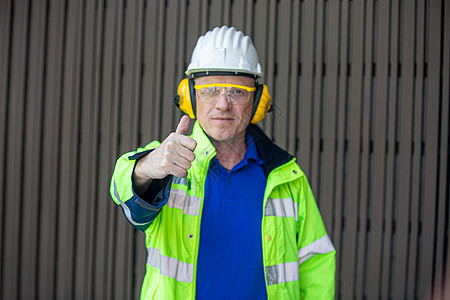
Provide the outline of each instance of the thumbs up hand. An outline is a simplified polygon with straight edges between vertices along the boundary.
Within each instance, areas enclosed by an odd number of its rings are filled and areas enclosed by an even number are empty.
[[[178,177],[187,177],[187,170],[191,167],[191,163],[195,158],[194,151],[197,145],[196,141],[186,135],[190,124],[190,118],[186,115],[181,118],[176,130],[177,131],[171,133],[156,149],[137,161],[133,175],[133,182],[135,189],[148,186],[152,179],[161,179],[169,175],[174,175]]]

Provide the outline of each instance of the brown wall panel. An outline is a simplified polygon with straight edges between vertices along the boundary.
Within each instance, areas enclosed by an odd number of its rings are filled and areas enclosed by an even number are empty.
[[[436,229],[435,227],[436,217],[437,198],[438,166],[439,113],[440,107],[441,78],[442,74],[441,64],[442,60],[442,42],[441,21],[444,2],[435,1],[428,3],[429,23],[427,35],[428,37],[427,52],[428,75],[426,80],[424,128],[424,161],[423,180],[422,184],[423,188],[422,209],[422,237],[420,243],[419,254],[418,285],[417,290],[419,297],[423,297],[432,283],[433,279],[433,264],[435,256],[434,249]]]
[[[397,143],[397,119],[398,109],[397,100],[398,86],[399,54],[399,35],[400,25],[399,16],[400,6],[399,1],[393,1],[391,5],[391,26],[389,70],[389,94],[388,98],[389,102],[388,109],[389,118],[388,125],[387,154],[386,189],[384,215],[385,219],[383,224],[385,232],[385,238],[383,242],[383,249],[382,256],[383,262],[381,278],[382,283],[381,288],[381,296],[385,298],[389,296],[392,289],[392,264],[392,244],[394,232],[394,226],[395,222],[393,213],[393,209],[396,198],[395,189],[396,191],[396,171],[397,155],[396,151]]]
[[[3,28],[0,31],[0,66],[3,66],[0,69],[0,158],[0,199],[0,216],[2,217],[2,221],[0,221],[0,257],[4,258],[4,253],[3,246],[5,242],[4,237],[4,229],[5,225],[4,223],[5,199],[5,189],[6,167],[6,138],[8,102],[8,84],[10,64],[9,59],[10,46],[11,40],[10,28],[11,18],[11,1],[2,1],[0,4],[0,28]],[[0,271],[0,290],[3,290],[3,272]],[[0,270],[2,270],[4,264],[3,259],[0,259]]]
[[[413,157],[411,169],[412,170],[411,179],[411,204],[410,215],[411,223],[408,262],[408,272],[406,297],[411,298],[416,294],[417,268],[418,243],[420,236],[419,228],[420,220],[421,175],[422,167],[423,117],[424,89],[424,52],[425,24],[425,1],[419,1],[416,8],[415,43],[415,63],[416,69],[414,77],[414,89],[413,93],[414,101],[414,124],[412,129],[413,135]]]
[[[341,251],[343,244],[343,232],[345,224],[344,212],[345,208],[345,180],[346,164],[346,159],[347,143],[346,139],[347,117],[347,111],[346,106],[348,94],[349,79],[347,74],[348,54],[350,34],[349,30],[350,24],[350,2],[347,0],[342,2],[340,10],[340,44],[338,50],[340,54],[339,57],[340,62],[338,68],[338,95],[337,112],[338,116],[337,127],[337,159],[335,176],[336,184],[336,190],[335,195],[336,203],[334,212],[334,217],[335,223],[333,229],[332,239],[337,250],[336,259],[337,257],[336,274],[336,298],[339,299],[342,293],[343,279],[341,264],[343,256],[343,251]]]
[[[339,61],[339,36],[340,16],[339,12],[340,6],[340,2],[331,2],[327,7],[326,25],[325,30],[326,34],[325,38],[328,44],[324,55],[326,63],[326,73],[324,77],[324,87],[325,91],[323,97],[323,117],[322,132],[323,138],[322,163],[319,169],[321,181],[320,190],[316,191],[317,195],[321,201],[321,211],[327,229],[332,237],[332,229],[334,226],[333,217],[336,210],[336,189],[335,184],[336,180],[337,150],[337,140],[338,94],[339,75],[338,71]],[[296,136],[290,138],[290,140],[295,140]],[[293,82],[291,86],[297,86]]]
[[[10,54],[10,45],[11,41],[10,26],[12,16],[11,15],[11,1],[2,1],[0,4],[0,28],[3,28],[0,32],[0,66],[3,66],[0,69],[0,153],[1,157],[0,162],[0,196],[2,200],[0,202],[0,216],[2,217],[2,221],[0,221],[0,256],[1,258],[5,257],[3,244],[4,245],[5,240],[4,235],[4,220],[5,200],[5,179],[7,175],[6,172],[6,141],[8,101],[8,93],[10,62],[9,58]],[[3,290],[4,279],[3,278],[4,275],[2,271],[0,273],[0,290]],[[4,260],[0,258],[0,271],[3,270]]]
[[[44,72],[47,10],[46,9],[46,1],[37,1],[32,4],[35,8],[31,10],[30,21],[30,32],[29,49],[34,49],[28,52],[28,78],[26,90],[26,97],[28,102],[25,108],[26,114],[25,119],[24,158],[24,173],[23,186],[28,187],[23,192],[23,197],[21,225],[21,250],[19,256],[21,260],[20,267],[20,282],[28,282],[27,289],[21,289],[19,299],[29,299],[34,297],[37,293],[38,256],[39,234],[39,222],[40,216],[39,212],[41,188],[40,185],[40,171],[41,165],[40,161],[42,146],[42,114],[44,105],[43,101],[45,77]]]
[[[303,2],[301,18],[302,25],[302,34],[300,60],[301,66],[300,89],[300,99],[302,99],[299,103],[299,119],[297,131],[299,147],[296,155],[302,168],[307,175],[311,174],[311,163],[312,159],[311,152],[312,133],[313,99],[313,91],[314,55],[314,29],[315,1],[308,0]]]
[[[15,5],[12,10],[11,47],[8,99],[13,99],[13,101],[8,101],[7,109],[5,167],[6,174],[5,179],[5,188],[3,198],[13,200],[4,202],[4,214],[2,218],[4,225],[3,229],[4,233],[2,273],[2,279],[3,281],[1,294],[2,298],[9,299],[18,299],[20,296],[20,257],[21,241],[20,237],[21,229],[21,214],[23,198],[22,187],[23,183],[24,151],[23,137],[25,130],[24,122],[25,118],[25,108],[27,104],[26,92],[27,76],[26,72],[27,68],[28,31],[29,5],[29,1],[24,1]]]
[[[385,202],[380,199],[386,199],[385,188],[386,181],[385,177],[387,156],[386,150],[388,111],[388,84],[389,80],[388,76],[389,64],[389,19],[386,18],[389,14],[389,3],[385,2],[380,2],[376,12],[375,21],[378,26],[378,33],[375,37],[376,41],[375,55],[374,60],[376,64],[375,73],[376,75],[373,118],[373,177],[372,186],[369,197],[371,201],[369,206],[371,222],[371,234],[368,243],[367,256],[371,258],[368,262],[367,277],[368,299],[379,299],[381,293],[380,288],[380,274],[382,270],[381,266],[384,234],[383,229],[384,220],[383,215]]]
[[[325,40],[324,29],[325,31],[325,1],[321,0],[316,3],[314,19],[315,27],[313,34],[313,40],[311,41],[314,45],[313,63],[314,63],[312,86],[312,115],[311,126],[312,144],[310,162],[310,169],[308,175],[309,180],[313,191],[319,191],[320,179],[320,165],[322,136],[323,108],[324,110],[323,103],[324,91],[323,87],[326,62],[324,54]],[[314,192],[320,209],[321,207],[321,202],[318,192]]]
[[[273,128],[274,126],[273,136],[278,145],[285,149],[287,145],[288,128],[287,127],[290,115],[288,108],[290,97],[289,90],[290,52],[291,30],[292,32],[291,21],[291,17],[292,5],[291,1],[285,0],[278,3],[277,13],[278,25],[276,29],[276,40],[275,42],[277,46],[276,50],[275,59],[277,70],[274,89],[278,96],[274,102],[278,111],[275,118],[280,121],[274,123]]]
[[[156,139],[162,139],[174,130],[182,113],[171,104],[178,84],[183,77],[198,36],[214,26],[232,25],[252,36],[258,51],[275,110],[259,125],[280,145],[295,155],[309,179],[327,228],[337,250],[336,299],[422,299],[426,294],[438,299],[445,297],[444,289],[437,289],[447,279],[449,214],[448,203],[449,72],[449,4],[444,1],[416,1],[413,6],[399,0],[357,1],[297,1],[149,0],[65,1],[0,1],[0,186],[0,287],[1,299],[138,299],[145,270],[146,252],[144,234],[133,229],[109,196],[109,185],[115,161],[119,155]]]
[[[363,42],[364,42],[363,67],[362,96],[361,101],[362,105],[361,109],[362,115],[361,126],[361,150],[360,181],[358,223],[358,230],[356,256],[356,262],[357,266],[356,273],[356,298],[360,299],[364,297],[365,291],[367,287],[367,264],[369,260],[367,256],[368,248],[368,238],[370,235],[370,229],[371,221],[369,216],[371,182],[371,167],[372,153],[371,144],[373,137],[372,133],[373,103],[373,67],[374,55],[373,50],[376,45],[374,37],[374,11],[375,1],[367,1],[364,8],[365,20]]]
[[[403,7],[403,12],[401,16],[401,38],[400,42],[402,46],[400,50],[401,68],[401,76],[398,82],[400,92],[399,105],[398,150],[399,151],[398,168],[397,202],[394,209],[396,224],[394,242],[395,246],[394,254],[396,258],[393,264],[393,293],[396,298],[403,299],[405,296],[405,285],[407,277],[407,271],[406,267],[408,239],[408,232],[411,190],[410,182],[412,150],[413,100],[412,96],[414,84],[413,72],[414,64],[414,52],[410,50],[414,48],[414,6],[408,6]]]

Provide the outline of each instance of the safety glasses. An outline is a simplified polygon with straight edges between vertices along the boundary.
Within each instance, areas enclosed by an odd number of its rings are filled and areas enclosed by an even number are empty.
[[[197,89],[200,100],[205,101],[203,102],[213,103],[218,100],[221,95],[225,94],[229,102],[235,104],[244,104],[248,103],[252,92],[256,91],[256,87],[251,87],[234,84],[226,84],[228,83],[220,84],[216,83],[214,84],[194,85],[195,91]]]

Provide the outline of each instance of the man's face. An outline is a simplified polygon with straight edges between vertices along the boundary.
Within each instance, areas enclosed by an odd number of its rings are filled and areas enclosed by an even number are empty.
[[[214,101],[204,101],[198,91],[196,91],[196,115],[199,122],[206,134],[215,141],[223,142],[232,141],[245,136],[245,131],[250,122],[254,93],[252,92],[248,103],[231,103],[227,98],[225,93],[220,94]],[[255,87],[254,79],[244,76],[206,76],[195,79],[195,85],[216,84],[235,84],[250,87]]]

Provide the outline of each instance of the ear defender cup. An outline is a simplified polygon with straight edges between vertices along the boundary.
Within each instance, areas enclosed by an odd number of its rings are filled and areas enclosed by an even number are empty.
[[[174,104],[180,108],[184,112],[189,115],[190,118],[193,119],[195,118],[195,114],[196,102],[195,95],[194,82],[192,79],[184,78],[180,83],[178,87],[177,95],[174,100]]]
[[[257,86],[257,90],[255,91],[253,108],[252,113],[251,124],[255,124],[263,120],[266,114],[269,110],[271,106],[271,97],[268,90],[268,88],[265,84],[263,85],[259,85]]]

